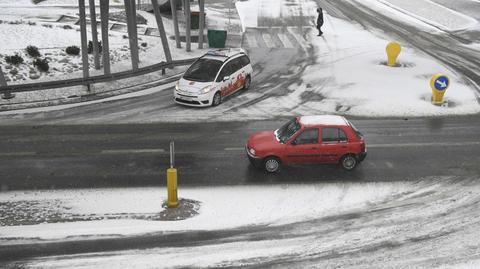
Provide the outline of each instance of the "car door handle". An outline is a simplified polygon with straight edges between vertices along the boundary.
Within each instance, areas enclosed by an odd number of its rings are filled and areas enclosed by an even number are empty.
[[[347,148],[347,146],[342,146],[342,148]]]
[[[315,150],[319,148],[313,147],[309,149],[315,149]]]

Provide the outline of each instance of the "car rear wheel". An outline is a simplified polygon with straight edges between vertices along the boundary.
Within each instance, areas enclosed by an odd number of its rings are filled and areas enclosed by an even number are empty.
[[[213,98],[212,102],[212,106],[217,106],[221,103],[222,99],[220,92],[216,92]]]
[[[355,156],[351,155],[346,155],[342,157],[340,163],[343,169],[347,170],[348,171],[352,170],[357,166],[358,162],[357,158]]]
[[[251,77],[249,76],[247,76],[244,83],[243,90],[248,90],[250,88],[251,84]]]
[[[267,172],[272,173],[278,172],[280,168],[281,164],[279,159],[275,157],[267,157],[264,162],[264,167]]]

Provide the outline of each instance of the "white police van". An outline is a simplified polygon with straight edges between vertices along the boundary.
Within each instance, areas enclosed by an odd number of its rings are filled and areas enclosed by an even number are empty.
[[[248,56],[243,49],[221,49],[210,51],[195,61],[188,69],[176,84],[174,92],[174,99],[176,103],[189,106],[203,107],[208,106],[216,106],[220,104],[223,98],[236,92],[241,89],[245,90],[249,89],[253,70]]]

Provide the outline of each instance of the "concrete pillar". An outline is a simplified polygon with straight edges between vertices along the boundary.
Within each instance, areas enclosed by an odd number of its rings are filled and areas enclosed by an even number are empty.
[[[156,19],[159,32],[165,56],[167,62],[171,62],[172,61],[172,57],[170,51],[168,42],[163,22],[160,12],[157,0],[152,0],[152,5]]]
[[[83,72],[83,76],[84,78],[88,78],[89,74],[88,51],[87,53],[87,30],[86,25],[85,4],[85,0],[79,0],[79,11],[80,21],[81,43],[82,65]]]
[[[102,31],[101,33],[102,35],[102,55],[103,60],[104,74],[110,74],[110,67],[109,46],[109,40],[108,36],[109,24],[108,17],[109,19],[109,0],[100,0],[101,27]]]
[[[0,87],[4,86],[8,86],[7,85],[2,69],[0,65]],[[5,99],[10,99],[14,97],[15,95],[9,92],[5,92],[2,94],[2,98]]]
[[[170,5],[171,7],[173,24],[174,28],[176,45],[177,48],[181,48],[181,44],[180,40],[179,31],[178,19],[176,9],[176,1],[178,0],[170,0]]]
[[[130,46],[131,58],[132,66],[133,70],[137,70],[139,61],[138,46],[137,28],[136,23],[136,21],[135,0],[124,0],[125,5],[125,9],[127,16],[127,23],[129,42]]]
[[[200,14],[199,23],[199,28],[198,43],[198,47],[199,49],[203,49],[203,41],[204,31],[205,17],[205,13],[204,6],[205,0],[198,0],[199,4],[199,16]]]
[[[190,0],[184,0],[184,10],[186,21],[186,30],[185,28],[186,36],[186,51],[189,52],[191,51],[191,17],[190,4]]]
[[[95,4],[95,0],[89,0],[90,14],[91,25],[92,31],[93,52],[94,58],[94,65],[96,70],[100,69],[100,59],[99,54],[98,37],[97,24],[96,15]]]

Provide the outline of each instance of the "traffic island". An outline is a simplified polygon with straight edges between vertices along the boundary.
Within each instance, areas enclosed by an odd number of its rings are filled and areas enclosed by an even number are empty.
[[[166,201],[162,205],[163,211],[160,212],[157,217],[151,219],[151,220],[166,221],[172,221],[183,220],[194,217],[199,214],[200,204],[202,204],[198,201],[187,199],[179,199],[177,207],[173,208],[169,208]]]

